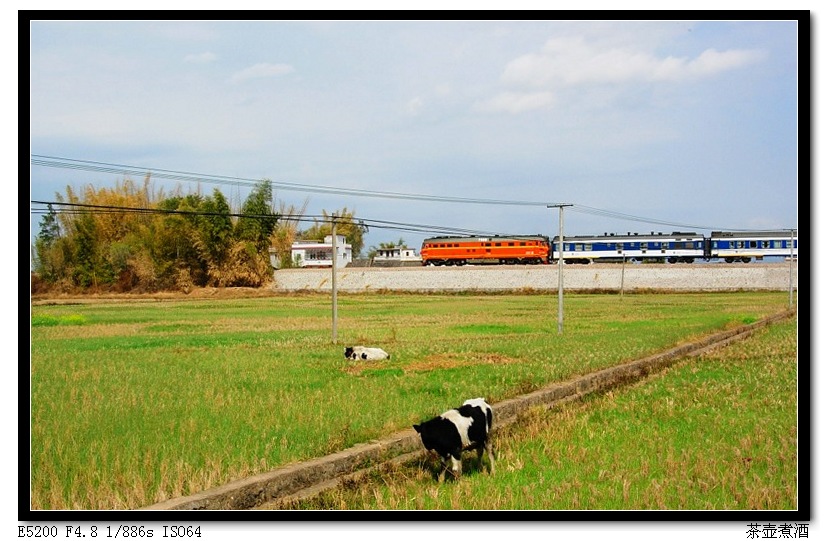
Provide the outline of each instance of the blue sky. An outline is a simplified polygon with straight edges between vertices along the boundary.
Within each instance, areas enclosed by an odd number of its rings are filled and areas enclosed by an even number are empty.
[[[795,22],[622,21],[270,22],[41,22],[31,23],[30,86],[31,154],[162,170],[360,190],[539,203],[535,206],[465,204],[308,193],[277,188],[276,199],[300,206],[307,197],[309,216],[346,207],[362,218],[514,234],[557,234],[557,214],[544,203],[575,203],[565,214],[566,234],[797,227],[797,26]],[[68,186],[113,186],[125,175],[31,165],[31,199],[51,201]],[[211,191],[217,186],[237,206],[248,195],[247,187],[155,179],[156,188]],[[371,228],[365,246],[402,238],[415,247],[429,234]],[[593,209],[643,218],[632,222]],[[32,215],[34,234],[40,218]]]

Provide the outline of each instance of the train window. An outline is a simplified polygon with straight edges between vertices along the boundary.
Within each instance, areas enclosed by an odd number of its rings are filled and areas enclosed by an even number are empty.
[[[782,241],[777,240],[773,240],[775,241],[772,241],[772,247],[775,248],[782,248]]]
[[[512,247],[510,246],[514,246],[514,242],[510,242],[509,241],[508,246]]]
[[[497,242],[499,243],[495,243],[495,245],[496,247],[500,247],[501,245],[501,243]]]
[[[518,245],[522,246],[526,246],[526,243],[524,242],[520,242],[520,244]]]

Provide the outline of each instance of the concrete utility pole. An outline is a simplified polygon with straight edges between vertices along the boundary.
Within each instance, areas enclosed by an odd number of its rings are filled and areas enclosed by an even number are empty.
[[[571,204],[559,204],[555,205],[547,205],[547,208],[559,208],[559,243],[558,252],[559,256],[558,261],[558,335],[562,334],[563,330],[563,243],[564,236],[563,233],[564,226],[563,228],[563,207],[574,206]]]
[[[621,301],[623,301],[624,293],[624,282],[625,272],[626,260],[626,256],[623,256],[622,260],[621,277],[620,297]]]
[[[336,214],[332,214],[332,297],[332,340],[333,344],[337,344],[337,322],[338,318],[337,295],[337,233],[336,228],[337,224],[336,219]]]
[[[793,308],[793,277],[794,255],[794,229],[791,229],[790,247],[789,282],[789,308]]]

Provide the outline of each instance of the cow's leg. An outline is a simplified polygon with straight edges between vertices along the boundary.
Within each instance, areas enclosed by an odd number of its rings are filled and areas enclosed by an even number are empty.
[[[446,473],[449,468],[448,460],[446,458],[442,458],[440,472],[438,476],[438,481],[439,483],[443,483],[445,476]]]
[[[455,477],[455,478],[459,478],[462,473],[462,461],[458,453],[458,458],[453,455],[451,457],[452,467],[452,471]]]
[[[481,445],[476,448],[477,452],[478,462],[478,468],[481,472],[483,468],[483,464],[482,462],[483,458],[484,446]]]
[[[490,474],[494,475],[495,464],[494,460],[493,447],[491,441],[487,440],[485,444],[485,448],[487,452],[489,459],[489,468]],[[482,449],[481,452],[482,455]]]

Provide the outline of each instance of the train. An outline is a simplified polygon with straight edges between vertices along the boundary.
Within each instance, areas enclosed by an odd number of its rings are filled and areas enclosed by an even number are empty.
[[[549,237],[544,235],[518,235],[516,236],[470,237],[432,237],[424,240],[420,252],[423,265],[453,265],[480,264],[548,264],[551,259],[552,251]]]
[[[796,230],[778,230],[774,231],[712,231],[709,236],[693,232],[651,233],[647,234],[632,233],[622,234],[608,233],[598,236],[563,236],[563,261],[568,264],[587,264],[597,262],[641,262],[692,263],[699,260],[722,260],[729,263],[762,260],[766,257],[798,258],[798,242]],[[548,264],[557,262],[559,255],[559,238],[540,235],[476,237],[434,237],[423,240],[421,255],[423,265],[509,264]]]

